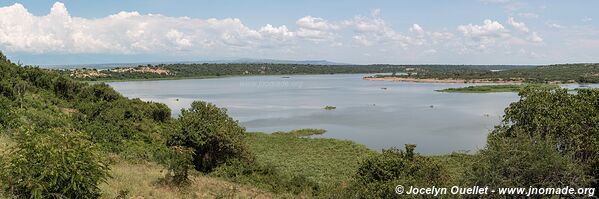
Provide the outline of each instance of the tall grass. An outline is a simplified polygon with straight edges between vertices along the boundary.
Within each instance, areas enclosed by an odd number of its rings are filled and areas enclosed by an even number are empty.
[[[265,191],[259,190],[250,186],[237,184],[216,178],[204,176],[198,173],[191,176],[191,181],[188,186],[180,188],[173,186],[166,185],[161,182],[166,170],[161,166],[151,163],[146,163],[132,164],[124,161],[120,161],[110,166],[112,178],[100,186],[103,192],[102,198],[110,199],[115,198],[162,198],[166,199],[175,198],[244,198],[272,198],[276,197]]]

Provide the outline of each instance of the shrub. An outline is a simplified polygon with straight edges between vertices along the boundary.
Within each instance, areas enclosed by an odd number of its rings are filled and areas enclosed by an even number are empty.
[[[432,159],[414,153],[415,145],[407,144],[405,152],[394,148],[382,151],[382,153],[369,157],[361,162],[357,172],[354,177],[353,181],[345,192],[347,198],[398,198],[406,195],[400,195],[396,194],[394,189],[396,185],[411,186],[443,186],[449,178],[445,174],[445,168]]]
[[[173,184],[177,186],[186,185],[189,183],[189,177],[188,179],[189,172],[193,167],[192,160],[193,162],[193,149],[185,147],[177,146],[172,146],[165,163],[168,169],[168,172],[165,177],[166,181]]]
[[[560,153],[552,142],[544,141],[531,141],[530,136],[523,137],[521,136],[508,138],[499,136],[495,133],[490,135],[488,139],[486,148],[480,151],[472,166],[472,170],[466,174],[466,180],[473,185],[497,187],[560,187],[567,186],[576,188],[586,186],[593,178],[585,174],[585,169],[579,164],[572,161],[573,153]]]
[[[168,142],[169,146],[182,146],[194,149],[193,163],[197,171],[207,172],[228,160],[234,158],[249,159],[250,156],[247,151],[247,147],[244,141],[244,137],[245,129],[239,126],[237,122],[227,115],[225,109],[221,109],[210,103],[199,101],[192,102],[191,108],[182,110],[178,121],[179,129],[173,134]]]
[[[479,165],[476,169],[483,170],[500,165],[505,166],[509,171],[498,167],[488,175],[496,174],[497,179],[488,183],[507,184],[516,184],[526,186],[541,184],[552,185],[562,183],[572,186],[597,186],[597,167],[599,160],[599,89],[577,89],[574,94],[565,89],[536,88],[528,87],[519,92],[521,99],[513,103],[506,109],[503,121],[489,136],[486,149],[481,152]],[[484,173],[474,171],[476,175],[483,175],[479,178],[487,178]],[[525,175],[529,175],[522,178],[516,178],[515,175]],[[510,160],[511,164],[504,164]]]
[[[98,198],[100,194],[99,183],[104,181],[108,176],[108,168],[92,143],[83,137],[81,133],[66,129],[62,129],[35,133],[27,132],[16,134],[16,147],[12,149],[2,163],[0,176],[5,193],[20,198],[43,198],[47,197],[60,198]]]

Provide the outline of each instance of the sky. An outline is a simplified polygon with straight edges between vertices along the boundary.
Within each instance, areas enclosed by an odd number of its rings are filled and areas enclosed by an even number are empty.
[[[0,0],[0,50],[15,62],[38,65],[119,63],[225,60],[243,58],[297,60],[325,60],[342,63],[365,64],[536,64],[599,62],[599,0],[533,0],[529,1],[513,0],[459,0],[445,1],[421,0],[417,1],[309,0],[298,1],[266,0],[245,1],[241,0],[127,0],[82,1],[72,0],[56,1],[38,0],[8,1]]]

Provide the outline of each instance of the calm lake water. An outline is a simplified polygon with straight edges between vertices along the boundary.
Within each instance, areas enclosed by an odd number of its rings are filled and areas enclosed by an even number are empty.
[[[165,103],[173,110],[173,115],[178,115],[181,108],[186,108],[195,100],[204,100],[228,109],[229,115],[239,121],[248,131],[265,132],[284,131],[305,128],[322,128],[328,130],[322,137],[352,140],[374,149],[397,147],[403,148],[404,144],[411,143],[417,144],[417,151],[426,154],[441,154],[464,150],[476,150],[484,147],[487,134],[500,120],[504,109],[511,103],[519,99],[515,93],[497,93],[475,94],[434,92],[434,90],[455,87],[462,87],[469,84],[450,84],[408,83],[362,80],[363,74],[351,74],[347,75],[312,75],[235,77],[211,79],[117,82],[108,83],[125,96],[150,101]],[[334,110],[323,110],[328,105],[338,107]]]

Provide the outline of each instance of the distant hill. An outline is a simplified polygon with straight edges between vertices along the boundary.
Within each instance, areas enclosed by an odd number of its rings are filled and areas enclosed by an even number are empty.
[[[325,60],[288,60],[266,59],[257,59],[241,58],[243,59],[221,60],[195,61],[180,61],[158,62],[147,62],[125,63],[111,63],[89,64],[79,64],[57,65],[41,65],[42,68],[63,69],[87,68],[94,69],[110,69],[118,67],[129,67],[142,65],[171,64],[200,64],[204,63],[217,64],[241,64],[245,63],[252,64],[259,64],[263,63],[276,64],[296,64],[319,65],[354,65],[352,64],[332,62]]]

